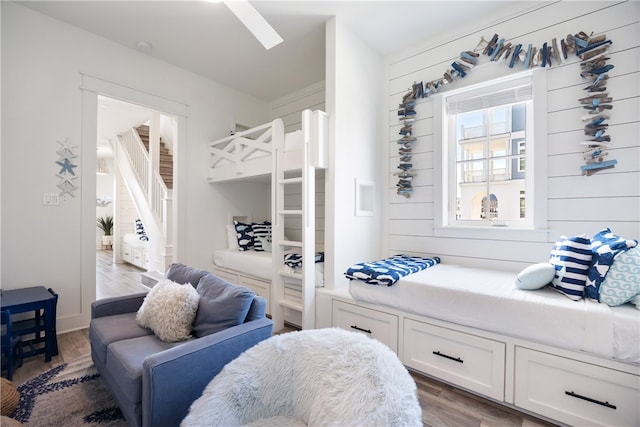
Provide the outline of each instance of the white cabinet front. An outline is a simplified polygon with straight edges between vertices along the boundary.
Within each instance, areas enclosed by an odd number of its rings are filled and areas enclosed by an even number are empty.
[[[403,363],[407,366],[465,388],[499,400],[504,400],[505,356],[505,343],[405,318],[404,322],[403,349]]]
[[[640,377],[635,375],[517,346],[516,353],[515,405],[572,425],[589,426],[640,426]]]
[[[347,303],[333,299],[332,316],[332,325],[347,330],[359,332],[378,340],[385,344],[392,350],[397,353],[398,321],[397,316]]]

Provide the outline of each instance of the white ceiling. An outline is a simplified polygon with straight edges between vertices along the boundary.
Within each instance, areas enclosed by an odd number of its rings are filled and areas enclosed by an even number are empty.
[[[395,1],[391,0],[327,1],[292,0],[286,1],[252,0],[254,6],[283,38],[284,42],[267,51],[262,46],[224,4],[203,0],[63,1],[47,0],[43,1],[17,0],[22,5],[134,49],[141,40],[151,44],[149,55],[266,101],[271,101],[325,79],[325,23],[331,16],[339,16],[362,40],[382,57],[432,39],[439,39],[443,33],[450,35],[461,34],[530,8],[540,1],[433,1],[429,0]],[[118,133],[147,120],[149,112],[136,106],[101,97],[99,104],[98,149],[101,156],[111,156],[110,140]]]
[[[125,1],[17,1],[22,5],[134,49],[140,40],[151,44],[149,55],[193,72],[267,101],[271,101],[324,79],[325,71],[325,48],[324,29],[325,21],[336,14],[372,48],[384,56],[431,38],[440,38],[442,33],[461,34],[483,23],[492,22],[531,7],[537,1],[364,1],[281,1],[255,0],[251,2],[284,39],[283,43],[267,51],[237,19],[223,3],[213,3],[205,0],[151,1],[147,0]]]

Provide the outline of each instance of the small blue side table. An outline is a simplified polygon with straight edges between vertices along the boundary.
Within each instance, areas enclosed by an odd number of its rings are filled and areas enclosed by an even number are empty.
[[[58,355],[58,347],[56,333],[56,312],[58,296],[51,288],[47,289],[43,286],[25,288],[0,291],[1,308],[10,310],[12,316],[18,313],[35,312],[33,317],[13,322],[13,335],[23,337],[24,355],[26,357],[44,353],[46,362],[51,361],[52,356]],[[25,337],[33,337],[28,339]]]

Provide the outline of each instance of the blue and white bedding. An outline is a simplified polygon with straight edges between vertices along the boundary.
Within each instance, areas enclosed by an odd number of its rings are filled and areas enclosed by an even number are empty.
[[[377,285],[391,286],[397,282],[401,278],[413,273],[416,273],[439,263],[440,259],[438,257],[428,258],[399,254],[385,259],[371,262],[364,262],[353,265],[347,269],[345,276],[349,279],[362,281],[368,284]]]
[[[285,253],[284,258],[284,264],[293,269],[302,267],[303,258],[302,254],[293,252],[288,252],[290,253]],[[324,252],[315,252],[314,263],[319,263],[324,262]]]

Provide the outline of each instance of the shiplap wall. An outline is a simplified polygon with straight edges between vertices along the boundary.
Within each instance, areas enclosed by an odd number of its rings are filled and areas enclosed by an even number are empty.
[[[287,95],[270,103],[270,114],[271,120],[282,117],[286,133],[292,132],[302,128],[302,111],[308,109],[325,111],[325,85],[322,81]],[[325,216],[325,176],[323,170],[316,170],[316,209],[315,213],[316,223],[316,245],[318,250],[322,250],[324,246]],[[301,219],[292,217],[286,219],[285,228],[285,235],[292,240],[301,240]],[[301,193],[286,185],[285,208],[293,210],[300,209]]]
[[[563,2],[543,3],[520,15],[482,26],[466,27],[470,32],[461,35],[452,33],[437,43],[432,42],[386,58],[389,122],[387,209],[385,219],[385,227],[388,235],[386,252],[438,255],[447,263],[512,270],[517,270],[531,263],[546,261],[553,242],[561,235],[593,234],[605,227],[627,238],[640,239],[640,97],[640,2]],[[554,38],[561,39],[581,31],[605,35],[613,42],[609,50],[610,63],[616,67],[609,72],[607,89],[613,100],[608,134],[612,137],[609,159],[618,159],[618,166],[589,177],[581,175],[582,148],[578,143],[584,139],[581,117],[587,112],[579,106],[578,98],[584,97],[586,81],[580,77],[579,59],[573,54],[566,63],[547,68],[547,141],[535,141],[547,145],[547,242],[517,241],[497,236],[491,239],[439,238],[434,235],[434,174],[439,172],[438,160],[434,158],[434,144],[441,143],[434,134],[432,98],[419,100],[416,107],[417,117],[414,130],[418,139],[414,146],[413,165],[418,175],[414,181],[414,194],[409,200],[395,194],[397,178],[393,174],[398,163],[397,142],[400,125],[397,116],[398,105],[414,81],[429,81],[440,78],[462,51],[473,50],[483,36],[487,41],[496,33],[509,42],[540,46]],[[522,65],[511,70],[503,63],[488,63],[486,55],[481,55],[483,67],[499,67],[504,75],[522,70]],[[460,87],[461,82],[450,84],[450,88]]]
[[[290,132],[296,130],[301,129],[301,113],[306,109],[325,111],[325,83],[322,81],[296,91],[283,97],[273,101],[269,104],[271,121],[277,118],[282,118],[285,126],[285,132]]]

